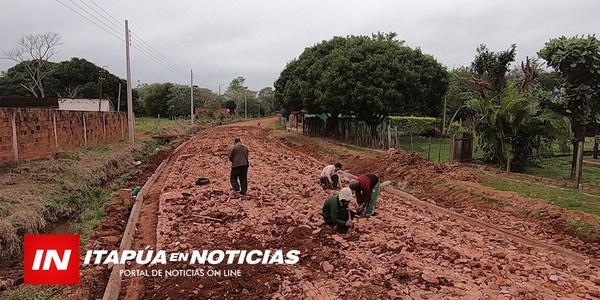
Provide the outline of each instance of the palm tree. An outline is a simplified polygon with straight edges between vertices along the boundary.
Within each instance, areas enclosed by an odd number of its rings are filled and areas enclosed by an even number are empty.
[[[539,99],[529,91],[521,91],[515,81],[509,80],[505,88],[496,96],[484,98],[478,98],[471,100],[468,106],[476,116],[475,130],[479,134],[481,146],[490,160],[504,164],[507,171],[521,171],[531,159],[535,151],[539,151],[544,142],[560,139],[568,139],[570,135],[568,119],[564,118],[548,109],[541,107]]]

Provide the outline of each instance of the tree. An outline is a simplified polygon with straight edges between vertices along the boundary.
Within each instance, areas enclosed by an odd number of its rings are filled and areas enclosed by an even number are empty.
[[[224,98],[228,101],[230,100],[235,102],[235,116],[238,117],[241,110],[243,111],[243,106],[245,106],[241,102],[248,99],[244,99],[245,96],[248,96],[248,88],[244,85],[245,77],[239,76],[232,80],[230,84],[224,94]]]
[[[12,60],[18,63],[24,63],[28,75],[31,81],[21,83],[21,85],[36,97],[45,97],[44,79],[48,76],[48,69],[46,66],[49,60],[56,52],[56,48],[62,44],[59,33],[47,32],[42,34],[25,34],[17,40],[17,45],[14,49],[3,52],[3,58]]]
[[[453,68],[449,73],[449,88],[446,96],[447,106],[446,112],[448,117],[446,121],[447,124],[441,124],[444,126],[451,124],[453,120],[468,119],[472,117],[472,115],[468,109],[468,104],[471,99],[478,96],[477,92],[478,87],[472,80],[473,76],[475,75],[471,68],[467,67]]]
[[[379,33],[371,36],[358,36],[336,37],[307,48],[298,58],[291,61],[285,68],[275,83],[275,99],[287,112],[304,108],[315,113],[330,113],[331,126],[337,125],[336,118],[338,114],[352,114],[369,125],[372,134],[376,135],[376,127],[390,114],[438,116],[441,111],[443,97],[448,89],[448,75],[446,69],[431,56],[422,53],[420,49],[414,49],[404,46],[403,42],[395,39],[396,33],[383,34]]]
[[[537,54],[547,62],[547,66],[551,67],[558,71],[563,79],[562,90],[562,97],[549,98],[547,103],[549,107],[558,113],[569,118],[571,122],[571,129],[574,135],[573,146],[573,155],[571,177],[575,178],[575,165],[583,163],[578,158],[579,142],[584,142],[587,127],[594,119],[600,111],[600,42],[593,34],[586,37],[578,36],[568,38],[563,36],[549,40]]]
[[[259,101],[261,110],[262,111],[261,115],[267,115],[272,113],[277,110],[276,107],[275,96],[274,91],[272,87],[265,87],[258,92],[257,100]]]
[[[225,106],[229,111],[230,115],[233,115],[237,107],[236,102],[233,100],[228,100],[226,101],[225,102]]]
[[[143,105],[146,112],[149,116],[155,117],[160,116],[165,117],[169,117],[169,106],[168,102],[169,96],[169,91],[172,86],[173,88],[173,83],[155,83],[151,84],[145,85],[136,88],[140,96],[140,99]],[[188,95],[189,98],[189,92]]]
[[[510,79],[502,92],[495,97],[480,97],[472,100],[468,105],[476,117],[475,128],[480,136],[480,142],[486,156],[489,160],[505,164],[507,171],[521,171],[532,160],[534,152],[541,148],[543,144],[558,139],[565,138],[569,134],[567,121],[559,115],[540,105],[541,101],[528,91],[521,91],[518,87],[518,83]]]
[[[477,54],[471,65],[471,69],[475,74],[471,80],[479,86],[479,97],[484,98],[488,98],[493,97],[497,94],[501,93],[506,86],[506,76],[509,69],[510,65],[514,60],[516,55],[516,45],[512,44],[510,48],[504,51],[499,52],[495,52],[488,50],[485,44],[481,44],[477,49]]]

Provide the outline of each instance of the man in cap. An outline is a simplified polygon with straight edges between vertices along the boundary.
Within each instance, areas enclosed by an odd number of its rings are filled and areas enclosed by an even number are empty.
[[[324,204],[322,210],[322,215],[326,224],[333,227],[337,227],[337,232],[343,234],[347,233],[349,227],[352,227],[352,223],[353,213],[348,209],[348,205],[352,198],[352,191],[347,187],[345,187],[340,190],[339,194],[332,197],[327,200]]]
[[[247,191],[247,178],[249,163],[248,157],[249,155],[249,151],[247,147],[241,143],[240,137],[234,140],[234,144],[229,153],[229,159],[232,163],[230,177],[230,182],[234,191],[236,192],[240,192],[241,195],[246,195]]]
[[[379,178],[375,175],[370,173],[366,173],[359,176],[354,180],[350,181],[349,188],[356,193],[357,202],[360,207],[355,214],[360,215],[366,207],[366,216],[370,217],[374,215],[374,210],[376,206],[378,201],[379,189]]]
[[[323,169],[320,175],[320,182],[322,186],[326,189],[330,188],[335,189],[337,190],[341,184],[340,183],[340,178],[337,172],[342,168],[342,167],[341,163],[337,163],[334,165],[329,165],[323,168]]]

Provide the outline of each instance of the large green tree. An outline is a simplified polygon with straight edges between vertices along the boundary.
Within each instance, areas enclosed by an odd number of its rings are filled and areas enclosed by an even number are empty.
[[[275,96],[274,91],[272,87],[265,87],[258,92],[257,100],[259,101],[260,105],[261,115],[268,115],[272,113],[277,110],[277,105],[275,101]]]
[[[549,98],[549,107],[555,111],[569,118],[571,122],[571,128],[574,135],[574,141],[571,177],[575,175],[575,166],[577,162],[577,154],[579,142],[585,140],[585,133],[588,126],[597,122],[596,117],[600,111],[600,42],[593,34],[586,37],[578,36],[568,38],[564,36],[549,40],[538,53],[540,57],[547,61],[547,65],[558,71],[563,79],[562,90],[562,97],[555,97]]]
[[[224,94],[225,101],[233,101],[235,104],[235,111],[231,111],[238,118],[240,113],[244,111],[244,101],[247,101],[248,92],[248,88],[244,84],[245,78],[241,76],[238,76],[231,81]]]
[[[169,117],[169,107],[168,100],[170,96],[170,90],[174,85],[171,83],[153,83],[151,84],[143,85],[137,88],[136,89],[140,96],[140,100],[147,114],[152,117]]]
[[[352,114],[369,125],[373,134],[376,134],[376,127],[390,114],[409,115],[420,115],[439,116],[442,106],[442,99],[448,89],[448,74],[446,68],[437,62],[432,56],[422,53],[420,49],[413,49],[404,45],[404,41],[397,41],[395,33],[384,34],[379,33],[371,36],[358,36],[336,37],[307,48],[299,57],[288,63],[275,83],[275,99],[288,112],[304,108],[315,113],[326,112],[331,113],[333,121],[339,113]]]

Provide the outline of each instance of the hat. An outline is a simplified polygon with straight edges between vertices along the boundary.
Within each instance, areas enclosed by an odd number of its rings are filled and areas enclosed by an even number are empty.
[[[351,182],[349,184],[349,188],[353,190],[359,190],[360,188],[360,183],[356,180],[351,180]]]
[[[341,189],[338,196],[340,200],[344,200],[349,201],[352,199],[352,192],[350,188],[346,187],[345,187]]]

